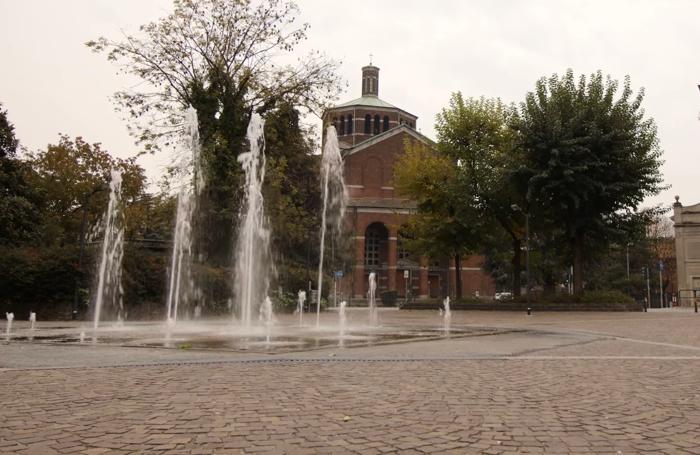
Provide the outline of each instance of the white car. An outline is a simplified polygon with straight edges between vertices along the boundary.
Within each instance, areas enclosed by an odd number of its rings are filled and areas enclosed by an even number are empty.
[[[510,292],[499,292],[495,294],[494,299],[497,300],[504,300],[509,299],[512,297],[512,293]]]

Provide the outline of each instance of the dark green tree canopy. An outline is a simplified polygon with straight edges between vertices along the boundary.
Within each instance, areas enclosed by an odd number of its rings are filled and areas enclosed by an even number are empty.
[[[9,121],[7,117],[7,111],[3,109],[1,102],[0,104],[0,159],[15,157],[19,142],[16,138],[14,132],[14,126]]]
[[[618,82],[597,72],[589,77],[582,76],[577,80],[570,69],[561,77],[556,75],[538,80],[534,92],[528,93],[515,122],[524,156],[519,175],[520,189],[527,194],[530,212],[535,216],[556,220],[564,229],[573,253],[576,289],[582,291],[583,250],[587,239],[605,243],[611,239],[605,232],[626,218],[632,216],[646,197],[657,194],[664,188],[660,171],[662,152],[658,143],[656,126],[652,118],[646,118],[642,105],[644,92],[633,93],[629,77],[625,78],[621,91]]]

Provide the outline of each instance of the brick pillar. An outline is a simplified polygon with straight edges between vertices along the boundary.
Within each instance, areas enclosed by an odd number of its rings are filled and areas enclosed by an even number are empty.
[[[389,233],[388,256],[388,291],[396,291],[397,257],[397,234],[396,230],[392,228]]]
[[[365,241],[364,236],[355,236],[355,260],[353,294],[355,299],[361,299],[365,298],[366,288],[364,273],[364,265]]]
[[[425,256],[421,256],[420,261],[420,267],[419,276],[420,280],[419,285],[419,299],[427,299],[429,295],[429,290],[428,275],[428,271],[429,259]]]

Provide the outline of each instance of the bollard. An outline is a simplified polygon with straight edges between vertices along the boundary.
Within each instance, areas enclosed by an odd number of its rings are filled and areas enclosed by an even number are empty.
[[[694,300],[694,312],[697,313],[698,313],[698,303],[697,290],[693,290]]]
[[[527,307],[527,315],[531,315],[531,307]]]

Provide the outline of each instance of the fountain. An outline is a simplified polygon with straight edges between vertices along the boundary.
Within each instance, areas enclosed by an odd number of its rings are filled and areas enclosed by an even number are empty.
[[[121,208],[121,189],[122,179],[120,171],[114,169],[111,174],[109,202],[104,223],[104,234],[102,242],[97,286],[94,304],[94,329],[98,328],[101,315],[105,302],[112,307],[117,307],[117,314],[120,318],[123,312],[121,279],[124,233],[123,218]]]
[[[250,147],[249,151],[239,154],[238,159],[245,173],[244,201],[241,210],[235,258],[234,294],[239,305],[240,322],[245,327],[251,327],[253,311],[262,303],[266,303],[269,286],[269,278],[271,270],[269,255],[270,233],[264,211],[262,188],[265,175],[264,136],[264,122],[258,113],[254,113],[248,126],[247,137]]]
[[[29,326],[30,330],[34,330],[36,321],[36,313],[34,312],[30,312],[29,315]]]
[[[204,185],[200,162],[200,150],[197,113],[195,109],[191,107],[186,111],[184,125],[185,137],[181,144],[177,160],[177,176],[179,180],[179,185],[176,220],[173,237],[173,249],[171,259],[166,320],[176,323],[178,315],[178,307],[183,303],[187,303],[195,289],[192,275],[193,217],[196,209],[197,199]]]
[[[347,302],[346,301],[342,301],[339,306],[338,312],[339,328],[339,335],[341,338],[344,337],[345,333],[346,321],[346,306]]]
[[[14,313],[10,312],[6,312],[6,321],[7,319],[6,328],[6,340],[8,340],[9,342],[12,325],[12,324],[14,317]]]
[[[369,275],[368,298],[369,320],[369,325],[373,327],[378,325],[378,321],[376,303],[376,289],[377,285],[376,280],[376,273],[371,271]]]
[[[271,332],[274,321],[274,319],[271,298],[266,297],[261,306],[259,318],[265,328],[266,336],[266,344],[270,345],[271,337]]]
[[[448,295],[443,302],[444,311],[443,318],[443,325],[445,333],[450,333],[451,321],[450,298]]]
[[[343,162],[338,142],[335,126],[328,126],[321,164],[322,180],[322,199],[323,203],[321,228],[317,294],[317,309],[316,326],[320,327],[320,307],[322,295],[323,273],[324,253],[327,222],[336,228],[336,234],[340,232],[347,203],[347,195],[343,175]]]
[[[306,292],[303,290],[299,290],[298,293],[298,305],[297,310],[299,314],[299,327],[303,327],[303,320],[304,304],[306,300]]]

